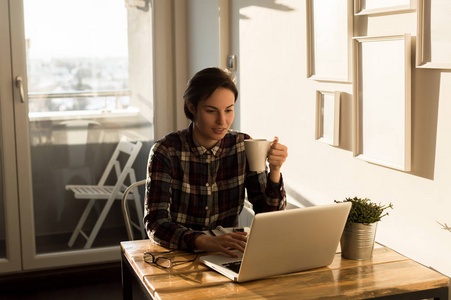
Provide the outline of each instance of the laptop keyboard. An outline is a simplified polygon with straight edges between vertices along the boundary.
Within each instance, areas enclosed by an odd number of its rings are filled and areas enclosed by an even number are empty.
[[[241,264],[241,261],[238,261],[234,262],[223,264],[223,266],[235,272],[235,273],[239,273],[240,268]]]

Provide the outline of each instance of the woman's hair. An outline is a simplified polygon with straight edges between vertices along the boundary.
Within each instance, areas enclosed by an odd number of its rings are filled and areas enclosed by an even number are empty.
[[[193,104],[196,110],[199,102],[209,98],[217,88],[221,87],[229,90],[234,93],[236,102],[238,95],[238,91],[234,81],[234,76],[228,71],[214,67],[210,67],[202,70],[195,74],[189,81],[183,96],[184,100],[184,110],[186,117],[192,121],[194,117],[189,108],[189,104]]]

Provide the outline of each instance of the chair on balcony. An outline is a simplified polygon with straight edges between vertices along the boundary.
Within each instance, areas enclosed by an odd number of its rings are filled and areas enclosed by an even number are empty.
[[[55,191],[58,200],[57,205],[57,215],[58,221],[61,221],[65,208],[66,200],[64,187],[68,184],[75,178],[82,178],[84,184],[94,184],[92,168],[87,159],[87,154],[89,150],[88,143],[101,144],[102,142],[104,133],[102,128],[102,124],[93,120],[72,120],[64,121],[56,125],[54,136],[56,140],[67,146],[67,161],[57,164],[53,169],[57,188]],[[55,151],[53,155],[61,157],[62,153]],[[94,160],[97,158],[91,155],[90,158]]]
[[[121,141],[116,148],[110,160],[97,185],[67,185],[65,190],[70,190],[74,192],[75,199],[89,199],[89,200],[68,243],[71,248],[73,246],[78,236],[82,235],[87,241],[84,248],[87,249],[91,247],[99,231],[115,200],[121,200],[124,191],[127,187],[124,183],[128,177],[130,182],[136,182],[136,178],[134,170],[132,166],[142,146],[142,142],[133,143]],[[83,227],[94,205],[99,200],[107,200],[94,226],[89,235],[83,231]],[[144,229],[143,222],[143,211],[140,196],[137,189],[127,198],[134,200],[140,227]],[[106,181],[114,169],[117,180],[115,185],[105,185]],[[129,156],[121,170],[121,162],[124,162],[124,155]],[[144,239],[144,232],[142,236]]]

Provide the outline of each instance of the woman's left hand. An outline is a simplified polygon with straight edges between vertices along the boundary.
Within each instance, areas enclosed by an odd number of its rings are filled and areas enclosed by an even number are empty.
[[[282,166],[286,160],[288,156],[288,148],[284,145],[279,143],[279,138],[275,137],[270,147],[270,150],[268,154],[268,160],[270,171],[271,180],[274,182],[279,182],[280,178],[280,170]]]

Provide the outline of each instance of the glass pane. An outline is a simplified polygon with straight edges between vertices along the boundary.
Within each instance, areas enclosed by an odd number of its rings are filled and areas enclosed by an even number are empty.
[[[87,110],[109,110],[129,107],[129,100],[127,38],[127,20],[123,1],[117,0],[75,1],[37,0],[25,2],[26,38],[28,65],[29,112],[33,113]],[[96,95],[101,92],[101,96]]]
[[[31,152],[34,214],[37,254],[78,249],[114,246],[127,239],[120,201],[114,201],[91,246],[87,246],[87,241],[83,234],[78,234],[73,243],[68,244],[90,199],[76,199],[73,191],[68,189],[67,185],[98,185],[116,147],[121,140],[144,143],[133,165],[136,179],[128,177],[123,185],[129,185],[131,181],[145,178],[147,157],[153,139],[152,84],[152,64],[151,43],[135,43],[136,36],[151,33],[150,22],[141,22],[150,19],[151,11],[140,11],[136,7],[126,8],[123,0],[24,0],[25,32],[27,55],[30,145]],[[107,201],[96,196],[92,196],[95,200],[81,227],[86,235],[90,235]],[[115,186],[118,177],[114,167],[102,185]],[[141,204],[138,208],[130,201],[129,209],[132,213],[142,209],[143,193],[141,189]],[[126,161],[126,156],[120,158],[122,169]],[[129,34],[128,27],[134,27],[134,32]],[[137,223],[137,213],[131,215]],[[136,27],[136,23],[149,25]]]

